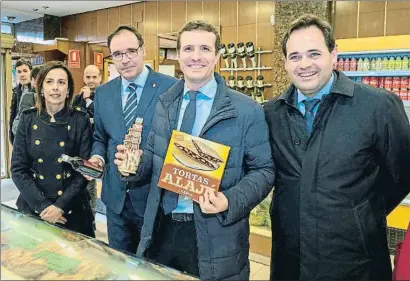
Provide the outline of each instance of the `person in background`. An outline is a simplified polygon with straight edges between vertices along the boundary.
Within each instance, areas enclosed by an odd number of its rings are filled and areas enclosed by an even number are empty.
[[[9,139],[12,145],[14,141],[13,123],[18,113],[21,98],[23,94],[32,91],[32,88],[30,82],[30,77],[32,66],[29,61],[23,59],[19,59],[16,63],[15,67],[16,71],[17,79],[18,83],[16,87],[12,90],[12,99],[10,108],[9,129]]]
[[[19,210],[25,213],[36,216],[51,223],[60,225],[77,232],[94,237],[92,210],[89,203],[90,197],[86,187],[87,181],[81,174],[72,169],[70,164],[62,162],[61,154],[88,159],[92,142],[92,134],[90,122],[87,113],[79,109],[69,108],[73,97],[74,83],[72,75],[66,66],[60,62],[48,62],[41,70],[37,78],[37,92],[36,107],[23,111],[16,134],[11,162],[11,178],[20,192],[16,204]]]
[[[74,97],[73,102],[73,108],[78,106],[85,110],[88,114],[93,128],[94,118],[94,105],[93,103],[95,92],[96,87],[100,86],[102,79],[101,75],[100,70],[97,66],[93,65],[88,65],[84,70],[83,79],[85,86],[81,88],[80,93]],[[97,193],[96,180],[91,178],[88,183],[87,188],[90,194],[91,198],[90,204],[93,211],[94,219],[94,229],[95,227],[96,203],[97,197]]]
[[[32,107],[35,105],[36,97],[36,92],[35,88],[36,80],[38,74],[40,70],[40,67],[36,67],[32,69],[30,76],[30,82],[31,88],[28,92],[24,92],[22,96],[21,97],[18,109],[18,112],[13,122],[12,129],[13,134],[15,135],[17,129],[21,114],[23,111]]]
[[[156,72],[144,65],[145,48],[143,37],[134,27],[126,26],[120,26],[109,36],[107,41],[113,62],[120,76],[97,88],[94,97],[94,140],[90,162],[100,166],[105,166],[105,172],[102,181],[102,200],[107,208],[107,220],[108,238],[110,246],[123,252],[135,253],[140,240],[140,236],[149,188],[149,181],[138,183],[136,189],[130,189],[131,183],[126,183],[120,180],[120,175],[117,168],[114,164],[114,156],[117,145],[123,143],[125,136],[137,117],[143,118],[143,126],[141,147],[144,148],[146,143],[148,134],[150,130],[155,106],[159,96],[175,83],[176,79]]]
[[[137,175],[128,177],[124,174],[126,181],[151,180],[151,189],[149,194],[140,244],[136,255],[152,259],[157,262],[199,277],[203,280],[249,280],[250,275],[249,254],[249,212],[266,197],[273,186],[274,176],[274,168],[270,151],[267,126],[261,106],[250,98],[227,87],[221,76],[213,71],[219,59],[220,36],[215,27],[203,21],[194,21],[186,24],[178,34],[177,40],[178,60],[185,77],[160,97],[155,111],[152,126]],[[161,188],[157,185],[173,129],[231,147],[230,153],[218,192],[207,190],[197,204],[189,198]],[[124,146],[120,145],[116,154],[115,164],[120,165],[125,158],[123,153]]]
[[[265,114],[269,125],[271,146],[277,174],[271,211],[273,239],[272,251],[271,280],[391,280],[392,272],[387,239],[386,217],[403,200],[410,190],[410,126],[401,99],[391,92],[352,81],[342,72],[332,69],[337,60],[334,34],[329,23],[313,15],[304,15],[291,24],[283,39],[282,48],[286,69],[292,84],[283,94],[265,105]]]

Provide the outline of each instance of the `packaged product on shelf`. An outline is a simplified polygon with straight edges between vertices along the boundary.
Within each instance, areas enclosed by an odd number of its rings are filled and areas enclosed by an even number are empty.
[[[370,61],[368,57],[366,57],[365,59],[364,57],[363,64],[363,69],[361,70],[365,71],[369,71],[370,69]]]
[[[395,89],[400,89],[401,79],[400,77],[393,77],[392,84],[392,88]]]
[[[376,77],[370,77],[369,85],[373,87],[378,87],[378,78]]]
[[[356,71],[357,69],[357,59],[355,58],[351,58],[349,68],[350,71]]]
[[[400,82],[400,88],[403,89],[408,89],[409,83],[409,77],[401,77]]]
[[[404,56],[402,60],[402,65],[401,69],[404,70],[409,70],[410,68],[409,58],[408,56]]]
[[[395,70],[402,70],[402,57],[398,56],[397,55],[395,62]]]
[[[396,64],[395,58],[392,56],[391,58],[390,56],[389,63],[389,68],[387,69],[391,70],[395,70]]]
[[[392,77],[385,77],[384,84],[384,88],[390,91],[391,91],[393,82],[392,83],[393,79]]]
[[[384,82],[385,78],[383,77],[379,77],[378,80],[378,87],[380,88],[384,88]]]
[[[377,69],[377,63],[376,58],[372,58],[370,62],[370,70],[374,70],[373,71]]]
[[[376,70],[379,71],[383,70],[383,62],[381,57],[379,57],[381,56],[377,57],[376,62]]]
[[[344,59],[342,58],[340,58],[338,59],[337,70],[342,71],[343,71],[344,61]]]
[[[358,62],[357,63],[357,71],[363,71],[363,61],[364,63],[363,58],[359,58]]]
[[[350,60],[351,59],[347,58],[344,60],[343,71],[349,71],[350,67]]]
[[[409,100],[408,93],[408,92],[407,88],[403,89],[400,89],[399,96],[402,100],[407,100],[405,101]]]
[[[382,70],[387,71],[385,70],[389,70],[389,61],[388,57],[385,56],[382,60]]]
[[[367,85],[370,84],[370,77],[365,76],[364,78],[363,76],[362,83]]]

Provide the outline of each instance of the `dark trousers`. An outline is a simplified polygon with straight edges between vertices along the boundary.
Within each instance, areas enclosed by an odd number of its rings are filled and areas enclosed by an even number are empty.
[[[194,221],[186,222],[179,222],[172,219],[170,215],[163,215],[152,250],[153,254],[152,258],[157,262],[175,269],[199,277],[197,243],[195,226]]]
[[[120,214],[116,214],[112,212],[107,208],[107,225],[109,245],[115,249],[125,252],[135,254],[140,241],[140,237],[143,221],[143,217],[140,217],[135,211],[132,205],[131,199],[128,192],[127,192],[122,212]]]

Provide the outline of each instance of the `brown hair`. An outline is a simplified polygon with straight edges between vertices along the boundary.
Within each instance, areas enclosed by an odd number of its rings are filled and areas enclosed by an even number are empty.
[[[110,51],[110,44],[114,36],[118,35],[120,33],[125,30],[130,32],[134,34],[137,38],[139,42],[139,47],[144,45],[144,40],[142,36],[138,31],[138,30],[131,26],[123,25],[121,25],[113,32],[108,36],[107,41],[107,45]]]
[[[25,65],[30,69],[30,71],[32,70],[32,66],[31,62],[25,59],[20,59],[16,62],[15,67],[15,68]]]
[[[185,32],[197,30],[205,31],[214,33],[216,37],[215,46],[215,50],[216,54],[219,50],[220,42],[220,36],[218,31],[213,25],[203,21],[192,21],[187,23],[186,23],[178,33],[177,38],[177,51],[179,51],[181,46],[181,36],[183,32]]]
[[[335,46],[335,38],[331,26],[327,21],[323,20],[316,16],[311,14],[303,15],[291,23],[291,25],[287,32],[286,32],[282,42],[282,51],[285,57],[287,56],[287,52],[286,45],[292,32],[312,26],[317,27],[322,33],[327,47],[330,53],[334,50]]]
[[[69,69],[62,62],[58,61],[50,61],[40,69],[40,71],[37,76],[36,87],[36,93],[37,97],[36,102],[36,107],[39,112],[45,108],[45,99],[42,93],[43,89],[43,85],[45,78],[50,71],[54,69],[63,69],[67,73],[68,83],[68,97],[65,101],[65,107],[70,106],[74,93],[74,82],[73,77]]]

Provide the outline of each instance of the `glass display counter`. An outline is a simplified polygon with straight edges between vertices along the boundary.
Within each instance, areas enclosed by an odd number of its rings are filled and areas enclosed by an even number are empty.
[[[26,279],[33,280],[197,280],[197,279],[175,270],[140,259],[117,251],[111,248],[103,242],[53,225],[33,217],[21,213],[4,205],[1,205],[1,280],[22,280]]]

